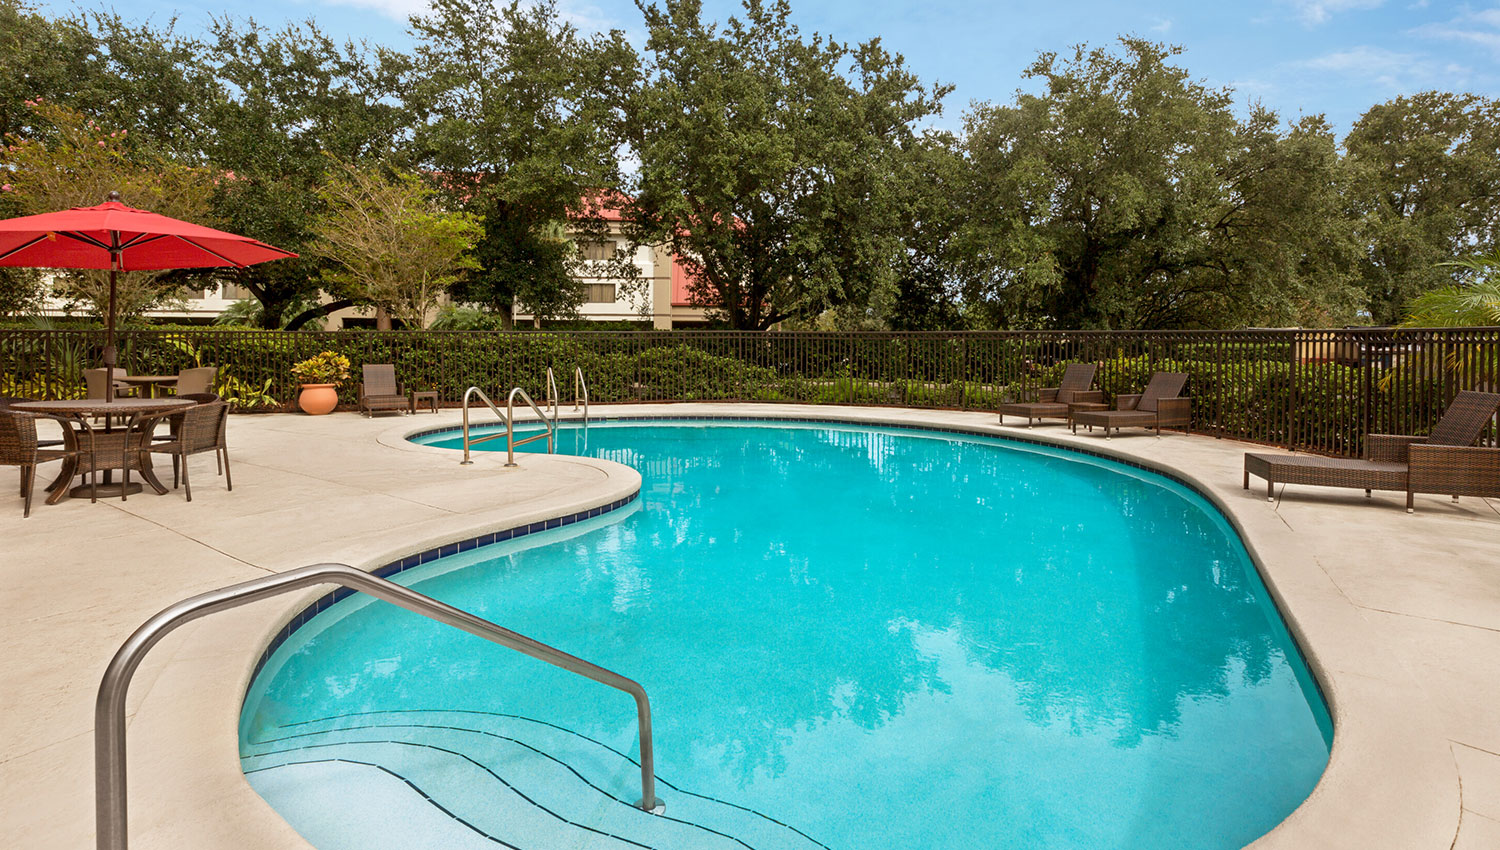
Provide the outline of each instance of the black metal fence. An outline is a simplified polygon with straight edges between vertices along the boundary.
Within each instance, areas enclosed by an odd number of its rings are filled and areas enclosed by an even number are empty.
[[[247,407],[263,393],[263,409],[291,409],[297,392],[290,365],[326,349],[341,352],[355,365],[355,377],[340,388],[343,403],[355,403],[360,363],[395,363],[401,381],[411,388],[436,390],[446,403],[456,403],[470,384],[494,394],[519,385],[541,399],[546,367],[554,367],[564,396],[571,391],[573,368],[582,368],[594,403],[634,401],[739,401],[855,404],[988,410],[1054,384],[1067,362],[1098,362],[1098,385],[1110,395],[1140,390],[1154,370],[1187,371],[1196,432],[1335,455],[1359,455],[1363,433],[1423,434],[1430,429],[1455,393],[1465,388],[1500,389],[1500,328],[1448,330],[1349,330],[1315,331],[786,333],[716,332],[287,332],[231,330],[135,330],[120,332],[120,365],[132,374],[161,374],[197,365],[219,366],[218,392]],[[84,395],[82,371],[101,360],[103,339],[100,331],[0,330],[0,396],[73,397]]]

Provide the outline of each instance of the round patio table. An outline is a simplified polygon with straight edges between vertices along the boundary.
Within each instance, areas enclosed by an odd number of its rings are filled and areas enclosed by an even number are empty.
[[[127,375],[115,378],[116,382],[124,383],[141,388],[145,398],[154,398],[161,395],[161,388],[174,385],[178,382],[178,375]]]
[[[171,398],[128,398],[109,401],[102,399],[84,399],[19,402],[10,406],[12,410],[46,413],[74,420],[77,427],[63,431],[69,448],[80,450],[78,455],[63,459],[63,470],[48,487],[47,504],[55,504],[68,496],[92,496],[95,491],[93,485],[83,484],[69,490],[65,485],[76,476],[90,472],[104,472],[105,482],[97,486],[97,494],[103,496],[127,495],[141,491],[140,483],[111,483],[110,474],[115,469],[136,471],[159,495],[169,492],[153,474],[149,450],[150,433],[156,421],[174,412],[194,405],[194,401]],[[105,428],[96,428],[87,420],[97,416],[107,416]],[[109,427],[109,421],[116,416],[125,420],[125,427]]]

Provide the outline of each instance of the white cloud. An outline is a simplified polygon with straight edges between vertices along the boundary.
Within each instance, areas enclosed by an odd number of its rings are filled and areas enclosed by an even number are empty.
[[[1304,69],[1329,73],[1378,84],[1385,88],[1404,89],[1432,77],[1432,66],[1419,54],[1396,51],[1365,45],[1330,53],[1294,64]]]
[[[1291,6],[1298,18],[1306,25],[1313,26],[1327,22],[1333,15],[1349,11],[1357,11],[1373,9],[1383,5],[1384,0],[1280,0],[1283,4]]]
[[[1500,53],[1500,6],[1475,11],[1466,9],[1456,17],[1446,22],[1425,24],[1412,30],[1413,34],[1434,39],[1472,44]]]
[[[1153,32],[1164,34],[1168,33],[1173,27],[1173,20],[1169,18],[1159,18],[1149,29]]]
[[[410,16],[425,12],[429,7],[429,0],[323,0],[330,5],[338,5],[371,10],[402,23],[406,22]]]

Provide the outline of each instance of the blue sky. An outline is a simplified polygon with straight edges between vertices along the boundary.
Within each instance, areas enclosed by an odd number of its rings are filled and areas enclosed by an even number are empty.
[[[1240,104],[1256,98],[1287,117],[1323,112],[1342,133],[1369,106],[1400,94],[1433,89],[1469,91],[1490,96],[1500,95],[1500,0],[1449,3],[1439,0],[1143,0],[1134,3],[1099,0],[928,0],[914,4],[889,0],[792,0],[795,20],[804,32],[818,31],[852,43],[879,36],[890,49],[901,52],[923,80],[955,84],[942,124],[954,127],[970,101],[1006,101],[1021,84],[1020,73],[1041,50],[1061,51],[1076,43],[1103,44],[1126,32],[1185,47],[1179,61],[1197,77],[1217,86],[1233,86]],[[406,16],[425,7],[427,0],[135,0],[113,6],[128,15],[163,21],[176,15],[185,30],[199,29],[214,15],[251,16],[268,25],[314,17],[329,33],[396,45],[409,44],[404,23]],[[564,13],[583,29],[622,28],[641,44],[640,14],[630,0],[561,0]],[[704,0],[709,14],[720,21],[740,8],[738,2]],[[51,10],[107,7],[113,4],[47,2]]]

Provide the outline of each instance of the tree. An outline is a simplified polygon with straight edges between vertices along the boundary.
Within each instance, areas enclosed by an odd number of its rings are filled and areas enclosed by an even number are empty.
[[[389,329],[391,315],[401,320],[409,328],[421,328],[459,272],[478,266],[468,254],[483,231],[473,217],[461,212],[442,212],[435,204],[432,191],[415,175],[404,173],[388,175],[378,168],[344,165],[336,170],[319,193],[328,211],[316,221],[310,252],[327,260],[333,266],[323,274],[324,289],[358,303],[376,306],[381,329]]]
[[[966,323],[961,308],[965,277],[970,267],[962,240],[969,215],[967,205],[972,183],[956,137],[946,132],[928,132],[917,139],[906,150],[899,176],[902,182],[899,194],[905,201],[902,249],[896,260],[896,291],[888,321],[895,330],[936,330],[961,328]]]
[[[1344,142],[1350,179],[1349,203],[1367,249],[1358,266],[1371,317],[1378,323],[1391,323],[1401,318],[1409,301],[1424,291],[1454,284],[1453,269],[1441,264],[1445,259],[1500,246],[1500,129],[1500,102],[1471,95],[1431,92],[1396,99],[1371,108],[1355,125]]]
[[[763,329],[787,318],[807,318],[844,305],[870,303],[894,288],[893,263],[901,249],[901,210],[894,179],[902,145],[912,143],[915,124],[936,113],[947,88],[927,89],[876,40],[851,48],[816,35],[805,41],[790,20],[785,0],[746,0],[743,20],[731,17],[721,32],[702,20],[699,0],[668,0],[663,6],[641,5],[649,31],[647,79],[622,109],[622,132],[641,164],[627,221],[636,242],[667,245],[692,275],[691,298],[737,329]]]
[[[495,4],[486,0],[436,0],[428,14],[412,17],[417,73],[409,98],[419,118],[414,142],[416,160],[439,180],[454,208],[463,208],[483,220],[484,232],[474,253],[479,265],[454,288],[455,298],[495,309],[508,322],[518,303],[542,318],[571,315],[585,296],[584,285],[576,273],[585,261],[567,232],[579,233],[584,240],[604,240],[608,225],[601,214],[619,180],[613,112],[635,80],[636,57],[620,31],[586,37],[560,19],[553,2]],[[612,262],[611,276],[630,278],[636,271],[622,250]]]
[[[272,33],[254,24],[240,25],[224,20],[216,22],[202,62],[217,81],[218,90],[204,111],[204,122],[214,130],[204,138],[203,155],[226,173],[213,198],[213,211],[228,229],[303,255],[314,238],[314,224],[325,211],[320,191],[332,160],[357,163],[392,159],[409,121],[400,97],[406,85],[408,58],[394,51],[352,42],[337,44],[310,23]],[[322,258],[308,256],[226,272],[232,281],[248,289],[263,306],[259,318],[263,327],[283,327],[297,306],[316,299],[319,279],[327,267]],[[304,321],[319,311],[295,317]]]
[[[1256,107],[1243,124],[1234,118],[1230,91],[1206,88],[1168,61],[1179,50],[1125,37],[1122,55],[1081,46],[1065,59],[1044,53],[1025,75],[1043,82],[1039,94],[1018,93],[1013,106],[982,106],[968,117],[967,153],[976,178],[968,239],[972,256],[992,269],[969,295],[1002,326],[1038,325],[1065,328],[1127,328],[1225,326],[1341,310],[1347,300],[1339,276],[1321,279],[1347,242],[1328,222],[1341,216],[1333,184],[1337,159],[1331,136],[1319,118],[1301,122],[1287,138],[1278,137],[1276,114]]]
[[[1402,324],[1407,327],[1461,327],[1500,326],[1500,249],[1485,255],[1478,255],[1442,264],[1446,268],[1456,268],[1467,272],[1477,279],[1429,290],[1415,297],[1409,302],[1407,315]]]
[[[0,158],[0,168],[7,170],[7,192],[19,201],[25,213],[34,214],[102,203],[111,191],[119,191],[126,203],[168,216],[203,223],[210,217],[208,201],[216,178],[209,170],[184,166],[149,152],[131,149],[128,130],[107,130],[71,107],[31,100],[28,105],[35,117],[28,123],[39,129],[38,138],[10,138]],[[188,276],[155,272],[125,272],[117,276],[117,314],[125,318],[140,315],[174,292]],[[70,299],[85,303],[92,314],[102,316],[108,308],[108,273],[100,271],[78,270],[59,274],[53,288]]]

